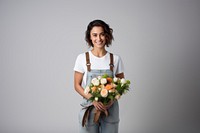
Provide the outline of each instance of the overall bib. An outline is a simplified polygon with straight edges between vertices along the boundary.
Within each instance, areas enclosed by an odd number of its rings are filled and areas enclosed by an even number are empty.
[[[119,114],[119,108],[118,101],[115,101],[111,107],[108,110],[109,115],[107,117],[104,115],[99,118],[99,124],[96,124],[94,121],[95,108],[93,106],[89,114],[89,116],[86,122],[84,128],[82,125],[83,116],[85,112],[87,107],[92,106],[92,102],[84,98],[83,97],[83,101],[81,105],[83,107],[80,111],[79,116],[79,123],[80,133],[118,133]],[[86,64],[88,69],[87,76],[86,86],[89,85],[92,79],[98,76],[101,76],[105,74],[105,73],[112,77],[113,77],[113,56],[110,52],[110,69],[99,70],[91,70],[90,67],[89,54],[90,53],[86,52],[86,60],[87,64]]]

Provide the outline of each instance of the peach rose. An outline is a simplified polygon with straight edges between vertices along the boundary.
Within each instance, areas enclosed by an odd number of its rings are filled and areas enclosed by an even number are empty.
[[[112,83],[112,78],[108,77],[109,78],[106,78],[108,83]]]
[[[96,88],[95,86],[91,88],[92,92],[95,92],[97,90],[97,86]]]
[[[100,93],[102,97],[107,97],[108,95],[108,90],[106,89],[102,89]]]
[[[105,87],[105,89],[110,90],[113,88],[112,84],[107,84]]]

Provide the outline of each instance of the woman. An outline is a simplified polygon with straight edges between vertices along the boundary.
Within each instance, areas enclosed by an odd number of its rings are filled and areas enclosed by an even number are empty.
[[[121,78],[124,78],[124,69],[122,61],[120,56],[109,53],[105,48],[112,44],[113,36],[112,34],[113,30],[104,21],[100,20],[95,20],[90,22],[86,30],[85,39],[88,44],[92,49],[85,53],[80,54],[77,58],[75,63],[74,72],[74,86],[76,91],[83,97],[82,108],[79,115],[80,129],[80,133],[118,133],[119,114],[119,110],[118,101],[111,101],[108,105],[104,105],[100,102],[94,101],[92,102],[88,100],[91,96],[91,94],[85,94],[84,89],[91,81],[91,79],[100,75],[104,75],[106,72],[109,76]],[[98,124],[93,121],[94,117],[95,109],[101,111],[108,110],[109,114],[107,117],[100,117]],[[85,113],[88,107],[93,107],[89,113],[89,117],[87,119],[85,124],[83,124],[84,120],[83,119]]]

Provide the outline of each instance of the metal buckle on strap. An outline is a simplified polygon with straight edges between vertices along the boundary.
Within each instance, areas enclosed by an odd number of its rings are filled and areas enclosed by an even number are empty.
[[[112,67],[114,67],[114,65],[112,64],[108,64]]]

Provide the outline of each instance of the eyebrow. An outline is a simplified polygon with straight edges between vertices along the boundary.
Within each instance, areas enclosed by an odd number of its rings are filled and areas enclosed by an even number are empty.
[[[97,34],[99,33],[94,32],[92,33],[90,34]],[[101,32],[100,34],[104,34],[106,32]]]

